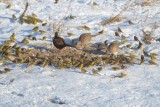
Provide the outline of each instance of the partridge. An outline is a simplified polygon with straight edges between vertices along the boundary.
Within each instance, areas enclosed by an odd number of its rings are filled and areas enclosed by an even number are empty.
[[[58,32],[55,32],[55,37],[54,35],[53,42],[54,46],[58,49],[63,49],[63,48],[68,46],[69,47],[74,47],[74,46],[67,44],[66,44],[64,39],[58,36]]]
[[[79,47],[83,46],[83,47],[89,44],[91,40],[92,36],[93,37],[95,36],[90,34],[92,33],[84,33],[80,35],[77,45],[77,47]]]
[[[119,44],[116,42],[112,42],[108,47],[106,52],[108,53],[106,54],[111,54],[116,55],[118,51],[119,48]]]

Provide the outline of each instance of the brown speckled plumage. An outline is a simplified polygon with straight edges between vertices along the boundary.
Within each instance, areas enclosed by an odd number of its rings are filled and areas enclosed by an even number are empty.
[[[94,36],[90,34],[92,33],[84,33],[80,35],[77,45],[79,47],[83,46],[83,47],[89,44],[91,40],[91,38]]]
[[[108,46],[107,50],[107,54],[115,54],[113,55],[117,54],[119,48],[119,44],[117,42],[113,42]]]

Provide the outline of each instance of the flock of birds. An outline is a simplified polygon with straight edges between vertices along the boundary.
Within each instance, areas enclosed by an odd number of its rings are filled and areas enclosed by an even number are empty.
[[[39,65],[43,67],[50,65],[50,66],[54,66],[60,69],[63,68],[78,68],[84,73],[88,72],[85,68],[89,67],[93,67],[92,72],[93,74],[97,74],[100,71],[102,71],[102,67],[107,65],[110,64],[114,71],[115,70],[123,69],[127,68],[126,64],[131,64],[136,63],[138,64],[143,64],[145,60],[144,56],[148,57],[148,55],[151,59],[148,64],[156,65],[158,64],[154,61],[157,59],[155,53],[150,53],[150,54],[142,49],[143,44],[142,43],[137,37],[138,36],[134,36],[134,40],[138,42],[139,43],[138,47],[132,48],[131,45],[127,45],[126,47],[130,49],[140,49],[144,52],[143,53],[140,58],[136,57],[134,53],[135,52],[127,52],[127,54],[120,53],[118,54],[119,49],[120,45],[124,43],[123,41],[119,42],[115,41],[112,42],[108,45],[107,41],[104,42],[104,44],[97,44],[96,47],[96,52],[94,51],[95,49],[94,45],[93,45],[88,48],[87,47],[90,43],[92,38],[98,35],[93,35],[90,33],[83,33],[79,36],[78,41],[76,44],[68,44],[65,40],[64,38],[60,37],[59,32],[55,32],[54,36],[52,40],[54,47],[61,51],[58,52],[60,53],[54,52],[52,51],[53,47],[51,50],[46,49],[45,51],[40,49],[34,48],[24,48],[20,46],[16,43],[12,46],[13,45],[9,43],[14,43],[16,39],[15,37],[15,33],[14,33],[10,36],[9,40],[5,41],[4,44],[0,45],[0,55],[1,53],[2,57],[0,60],[0,66],[5,61],[10,61],[14,63],[25,63],[29,66],[35,65]],[[34,14],[31,15],[33,16],[25,16],[28,18],[32,17],[32,21],[28,19],[25,23],[30,24],[36,24],[33,22],[37,22],[41,19],[35,18]],[[28,35],[28,38],[29,39],[25,38],[20,42],[25,44],[29,44],[29,43],[28,39],[32,40],[37,40],[36,37],[31,36],[33,35]],[[143,32],[145,39],[143,40],[147,41],[147,43],[151,43],[152,38],[149,33],[148,35],[143,30]],[[117,33],[116,31],[114,36],[118,36],[122,38],[122,40],[126,38],[122,35],[120,36],[118,32],[122,32],[122,30],[118,27]],[[39,30],[38,26],[37,26],[32,29],[36,32],[40,31],[39,32],[42,34],[46,31],[40,30]],[[105,49],[105,54],[101,55],[96,53],[102,50]],[[28,3],[26,3],[26,7],[22,15],[23,17],[28,7]],[[67,50],[63,51],[65,47],[71,47],[70,49],[68,48]],[[43,22],[42,26],[46,26],[48,24]],[[45,35],[42,39],[42,40],[46,40],[46,39]],[[58,3],[59,0],[55,0],[55,3]],[[3,69],[7,72],[9,70],[7,69]],[[141,61],[139,62],[139,58]]]
[[[66,47],[71,47],[78,48],[83,47],[83,48],[89,44],[91,40],[91,38],[95,36],[96,35],[91,35],[91,33],[85,33],[81,34],[79,38],[76,46],[71,45],[66,43],[64,39],[59,36],[58,32],[55,32],[55,36],[53,38],[53,43],[56,48],[60,50]],[[107,48],[106,54],[110,55],[113,54],[111,55],[116,55],[118,51],[119,47],[119,43],[115,42],[114,42],[110,43],[110,44]]]

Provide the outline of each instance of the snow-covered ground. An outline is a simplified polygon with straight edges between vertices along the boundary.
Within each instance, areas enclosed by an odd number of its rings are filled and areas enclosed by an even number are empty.
[[[41,40],[44,35],[41,35],[33,31],[34,25],[25,24],[21,25],[18,20],[11,17],[14,13],[17,18],[21,15],[24,9],[26,0],[12,0],[8,1],[12,4],[11,8],[6,8],[8,4],[0,3],[0,45],[4,43],[4,41],[8,40],[11,34],[16,33],[16,42],[19,43],[23,39],[29,35],[34,35],[37,39],[37,41],[30,41],[31,45],[43,44],[46,46],[50,46],[54,30],[52,26],[53,24],[57,27],[59,22],[63,24],[61,28],[61,35],[67,42],[78,37],[83,33],[88,32],[95,34],[104,29],[104,33],[93,38],[92,39],[91,43],[103,43],[106,39],[110,43],[116,40],[121,42],[121,37],[114,36],[118,27],[121,28],[125,37],[127,42],[120,46],[119,54],[124,53],[133,52],[137,57],[139,62],[131,65],[127,65],[127,68],[115,71],[109,66],[104,67],[100,74],[95,76],[89,73],[84,74],[78,69],[58,69],[53,66],[43,68],[39,66],[26,67],[26,64],[16,64],[4,62],[0,67],[2,71],[6,67],[12,70],[8,73],[4,73],[0,74],[0,107],[11,107],[24,106],[30,107],[34,106],[39,107],[55,107],[59,106],[70,107],[115,107],[119,106],[122,107],[126,106],[133,107],[137,106],[144,107],[160,107],[160,101],[160,53],[160,2],[158,1],[150,3],[145,3],[140,0],[70,0],[60,0],[58,4],[54,4],[54,0],[28,0],[29,4],[29,7],[26,14],[30,15],[34,12],[40,19],[49,24],[45,27],[39,25],[38,23],[39,29],[46,31],[47,42]],[[144,64],[140,65],[140,57],[143,53],[139,50],[134,50],[134,48],[138,46],[138,42],[133,40],[136,35],[142,42],[143,38],[143,29],[145,32],[153,30],[151,35],[155,38],[150,44],[145,44],[143,41],[143,49],[148,53],[156,53],[157,55],[156,65],[151,65],[148,63],[149,57],[145,60]],[[105,20],[113,17],[122,11],[126,7],[128,8],[120,14],[122,20],[102,26],[100,23]],[[78,27],[87,25],[92,30],[84,30]],[[114,77],[119,75],[122,72],[128,75],[123,78]],[[71,15],[76,17],[73,19],[65,18]],[[124,47],[129,44],[133,47],[130,49]],[[72,33],[75,35],[70,37],[66,33]],[[21,46],[27,48],[28,46],[20,43]],[[129,19],[133,24],[128,23]],[[95,1],[98,5],[93,5]]]

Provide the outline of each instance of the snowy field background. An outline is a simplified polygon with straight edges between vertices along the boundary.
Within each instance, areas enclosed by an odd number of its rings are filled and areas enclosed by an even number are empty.
[[[57,23],[62,19],[61,23],[63,24],[61,35],[68,43],[73,39],[78,38],[80,34],[88,32],[95,34],[104,29],[104,34],[99,35],[92,39],[91,43],[103,42],[107,39],[109,43],[116,40],[120,42],[121,39],[114,34],[118,27],[122,28],[123,33],[126,37],[127,43],[121,46],[119,53],[124,53],[132,50],[123,47],[129,44],[133,47],[137,47],[138,42],[134,41],[135,34],[142,42],[143,36],[142,30],[147,31],[152,31],[152,35],[155,39],[149,44],[144,44],[143,49],[149,53],[157,53],[157,65],[149,65],[146,60],[143,65],[136,64],[128,65],[126,69],[114,71],[110,66],[105,67],[100,73],[101,74],[96,76],[89,74],[84,74],[78,69],[58,69],[51,66],[43,68],[39,66],[26,67],[26,64],[20,64],[4,63],[0,65],[0,71],[7,67],[12,70],[8,73],[0,74],[0,107],[15,107],[20,106],[29,107],[33,106],[40,107],[56,107],[60,106],[69,107],[118,107],[116,106],[125,107],[159,107],[160,105],[160,54],[160,0],[152,0],[152,2],[144,2],[140,0],[132,0],[134,1],[126,0],[72,0],[71,4],[69,0],[60,0],[58,4],[54,4],[54,0],[28,0],[29,4],[29,7],[26,14],[30,15],[35,12],[36,16],[49,24],[45,27],[39,27],[46,31],[47,40],[42,42],[41,38],[45,35],[41,35],[32,31],[35,26],[27,24],[20,25],[17,19],[12,19],[12,13],[17,17],[21,15],[24,9],[26,0],[7,0],[12,6],[10,9],[6,8],[8,4],[1,2],[0,5],[0,44],[4,44],[4,41],[8,40],[11,34],[15,32],[17,42],[20,42],[24,38],[31,34],[37,38],[37,41],[30,41],[30,44],[35,45],[40,44],[44,44],[44,46],[52,46],[51,37],[54,37],[53,32],[52,25]],[[122,20],[118,22],[116,22],[102,26],[100,23],[105,20],[115,16],[127,6],[129,7],[121,14]],[[112,77],[118,75],[122,72],[128,75],[123,78],[114,78]],[[90,27],[90,31],[77,28],[82,25],[86,25]],[[140,57],[143,53],[138,50],[134,50],[133,53]],[[71,15],[76,16],[76,18],[70,20],[65,17]],[[75,34],[75,36],[67,36],[68,32]],[[21,44],[22,47],[28,48],[28,46]],[[133,24],[128,23],[129,19]],[[93,5],[95,1],[98,5]]]

